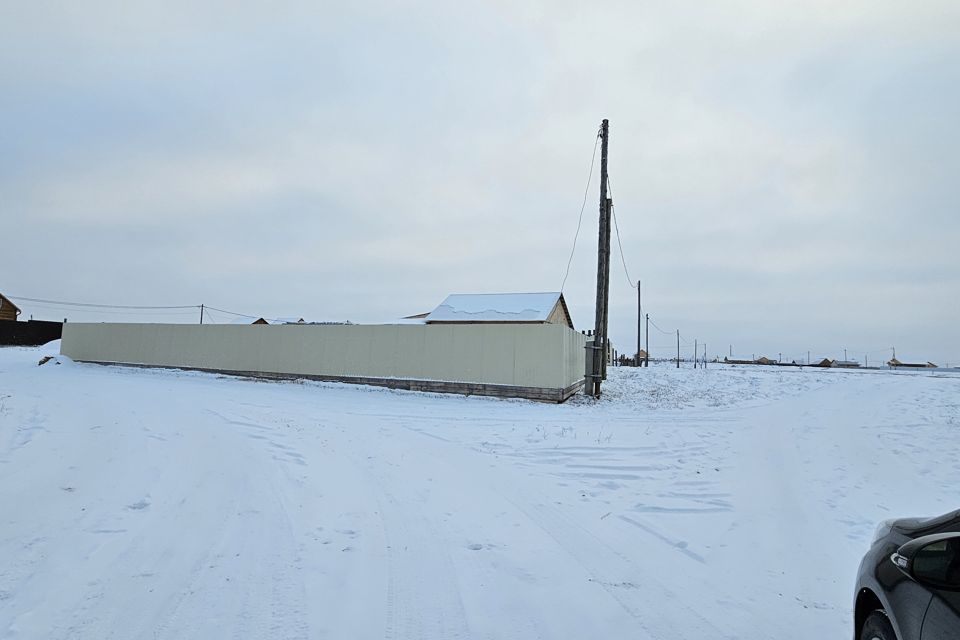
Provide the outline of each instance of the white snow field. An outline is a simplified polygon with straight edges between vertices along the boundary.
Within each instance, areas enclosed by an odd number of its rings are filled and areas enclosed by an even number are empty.
[[[601,402],[580,397],[563,405],[413,393],[335,384],[262,382],[195,373],[76,364],[63,357],[37,367],[40,356],[59,349],[55,343],[41,349],[0,348],[0,638],[253,638],[410,638],[568,638],[849,638],[854,574],[878,521],[892,517],[940,514],[960,506],[960,380],[958,374],[858,372],[747,367],[612,369]]]

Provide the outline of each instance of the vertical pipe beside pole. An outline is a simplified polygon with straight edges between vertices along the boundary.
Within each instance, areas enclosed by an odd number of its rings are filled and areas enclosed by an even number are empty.
[[[640,366],[640,354],[642,342],[642,334],[641,330],[642,324],[642,314],[641,291],[641,282],[639,279],[637,283],[638,297],[638,314],[637,337],[637,348],[635,362],[635,366]]]
[[[649,314],[645,314],[646,324],[646,335],[645,350],[646,354],[644,360],[644,366],[647,367],[649,366]]]

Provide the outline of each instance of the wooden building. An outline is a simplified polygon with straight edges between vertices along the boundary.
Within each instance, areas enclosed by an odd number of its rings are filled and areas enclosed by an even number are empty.
[[[7,298],[2,294],[0,294],[0,320],[12,321],[16,321],[18,316],[21,312],[21,310]]]
[[[921,363],[908,363],[900,361],[894,358],[887,362],[887,365],[893,368],[937,368],[937,365],[931,362]]]

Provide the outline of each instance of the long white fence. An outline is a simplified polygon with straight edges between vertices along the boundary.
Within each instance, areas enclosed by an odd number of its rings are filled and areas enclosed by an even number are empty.
[[[562,325],[504,325],[482,324],[448,325],[200,325],[97,323],[68,323],[63,326],[62,353],[77,361],[204,370],[265,377],[321,379],[417,390],[515,397],[561,402],[583,386],[585,336]]]

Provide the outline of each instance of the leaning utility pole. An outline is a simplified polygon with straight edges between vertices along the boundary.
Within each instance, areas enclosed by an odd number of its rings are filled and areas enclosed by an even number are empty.
[[[587,391],[591,395],[600,398],[601,384],[605,371],[607,347],[607,307],[609,295],[610,229],[610,206],[612,202],[607,196],[607,170],[609,127],[608,119],[603,119],[600,131],[601,145],[600,196],[599,228],[596,305],[592,372]]]
[[[203,324],[204,308],[204,304],[201,304],[200,307],[200,322],[201,326]]]

